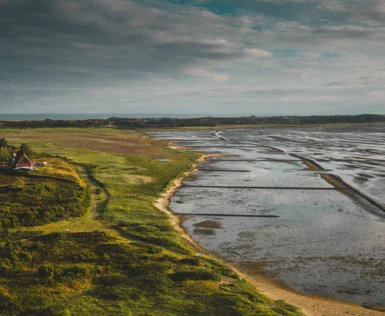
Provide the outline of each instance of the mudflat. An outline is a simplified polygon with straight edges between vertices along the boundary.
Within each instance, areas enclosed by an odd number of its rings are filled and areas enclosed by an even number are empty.
[[[180,131],[151,133],[152,137],[172,141],[174,146],[181,145],[198,152],[233,155],[231,157],[210,159],[199,167],[203,169],[181,188],[171,200],[171,209],[179,214],[189,214],[183,220],[183,226],[192,237],[204,247],[237,266],[243,262],[255,262],[264,266],[263,276],[274,277],[295,291],[381,309],[385,295],[384,253],[384,227],[383,196],[385,167],[383,142],[385,138],[383,124],[357,127],[282,129],[246,129],[215,131]],[[245,215],[275,215],[275,218],[260,218],[228,217],[224,214]],[[201,227],[204,222],[216,221],[221,228]],[[313,161],[321,169],[305,163],[301,157]],[[335,182],[327,178],[329,174],[335,177]],[[355,305],[362,312],[370,312]]]

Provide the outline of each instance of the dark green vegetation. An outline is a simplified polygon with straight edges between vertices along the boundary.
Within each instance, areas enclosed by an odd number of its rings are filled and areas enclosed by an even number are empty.
[[[0,138],[0,166],[7,163],[11,156],[11,149],[6,139],[4,138]]]
[[[2,282],[0,289],[1,314],[56,315],[220,315],[292,315],[297,315],[296,310],[282,302],[274,302],[255,292],[253,288],[219,263],[206,258],[195,258],[190,255],[180,256],[168,253],[164,248],[139,242],[131,243],[120,242],[102,232],[91,233],[54,233],[16,244],[12,243],[4,244],[0,249],[0,253],[3,260],[0,266],[0,275]]]
[[[264,117],[253,116],[241,117],[213,117],[191,118],[147,118],[139,119],[112,117],[108,119],[69,120],[52,120],[48,119],[43,121],[0,121],[0,127],[23,128],[62,127],[104,127],[111,126],[121,128],[166,128],[218,126],[223,125],[253,125],[276,124],[291,125],[314,124],[356,123],[362,123],[385,122],[385,115],[380,115],[364,114],[360,115],[312,116],[286,116]]]
[[[48,152],[52,155],[59,155],[84,166],[98,182],[108,190],[111,199],[106,199],[103,189],[95,190],[99,207],[96,216],[72,222],[71,226],[61,226],[61,221],[41,226],[16,228],[7,228],[6,240],[0,241],[0,315],[301,315],[297,309],[281,301],[274,301],[258,293],[252,285],[242,280],[222,263],[203,254],[186,242],[172,226],[167,215],[155,208],[154,202],[176,177],[183,175],[197,159],[198,155],[169,149],[164,142],[153,141],[138,134],[110,129],[53,129],[14,130],[2,130],[9,142],[17,146],[23,142],[30,144],[36,153]],[[48,162],[58,168],[39,170],[39,187],[51,185],[52,178],[60,177],[68,183],[84,181],[80,172],[71,172],[69,164],[60,168],[58,157]],[[31,194],[30,199],[40,200],[40,194]],[[9,195],[4,195],[8,203],[13,203]],[[36,179],[26,177],[23,181],[31,181]],[[43,194],[49,195],[44,187]],[[107,207],[102,206],[108,200]]]
[[[0,229],[4,231],[21,227],[26,227],[42,225],[60,220],[81,216],[85,214],[90,206],[90,192],[89,188],[81,178],[77,167],[57,158],[55,159],[50,158],[50,163],[55,169],[49,167],[30,173],[26,173],[10,170],[8,168],[0,169]]]
[[[0,229],[15,228],[22,226],[34,226],[46,224],[55,221],[84,215],[90,203],[90,195],[87,189],[73,183],[61,182],[58,180],[28,177],[17,177],[17,183],[14,182],[10,185],[0,185]],[[0,176],[1,181],[6,180],[10,176]]]

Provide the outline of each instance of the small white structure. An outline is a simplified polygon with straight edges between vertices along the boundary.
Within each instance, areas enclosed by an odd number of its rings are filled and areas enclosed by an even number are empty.
[[[14,169],[16,170],[29,172],[34,170],[34,168],[32,167],[22,166],[24,167],[18,167]]]
[[[47,162],[35,162],[34,166],[39,167],[43,167],[47,165]]]

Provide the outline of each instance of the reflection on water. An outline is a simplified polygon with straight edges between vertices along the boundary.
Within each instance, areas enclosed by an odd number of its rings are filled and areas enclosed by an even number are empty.
[[[213,131],[164,132],[152,133],[152,137],[175,140],[175,145],[195,146],[189,150],[231,154],[236,156],[212,159],[200,167],[204,170],[196,173],[196,180],[187,184],[201,187],[182,187],[171,200],[171,209],[178,213],[209,214],[205,216],[187,216],[182,224],[192,237],[206,248],[233,262],[246,262],[254,261],[265,266],[265,272],[275,276],[297,290],[362,303],[373,303],[385,305],[385,213],[350,191],[324,190],[332,187],[320,177],[317,172],[307,170],[301,161],[288,154],[295,153],[317,160],[320,164],[381,203],[385,205],[385,150],[383,146],[385,135],[383,126],[368,126],[326,129],[265,129],[261,131],[252,129],[226,130],[217,137]],[[276,218],[227,217],[220,214],[265,215],[274,215]],[[297,190],[255,189],[250,187],[299,187],[304,189]],[[285,152],[280,152],[266,146],[272,146]],[[249,187],[245,189],[233,188],[234,186]]]

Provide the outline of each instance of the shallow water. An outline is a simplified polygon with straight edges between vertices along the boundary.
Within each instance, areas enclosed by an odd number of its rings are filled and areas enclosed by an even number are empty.
[[[303,172],[304,167],[300,161],[287,162],[269,161],[239,162],[233,161],[217,161],[209,164],[209,167],[215,170],[220,169],[220,172],[201,172],[197,174],[193,185],[215,185],[261,187],[294,187],[298,186],[303,187],[327,187],[331,188],[333,186],[322,180],[319,174],[312,172]],[[262,157],[275,159],[276,156],[264,154]],[[233,170],[240,170],[246,172],[225,172],[226,169],[230,171]],[[286,176],[290,172],[290,177]],[[255,154],[259,154],[256,150]]]
[[[252,129],[226,130],[218,135],[215,131],[201,131],[150,133],[153,137],[172,140],[175,145],[193,146],[190,150],[204,152],[226,153],[234,156],[212,159],[200,166],[201,170],[180,189],[172,199],[170,207],[175,213],[200,215],[183,217],[183,225],[193,238],[207,249],[216,253],[231,262],[255,262],[265,267],[265,273],[275,276],[296,290],[361,303],[385,304],[385,213],[363,198],[348,190],[338,191],[320,177],[319,172],[309,170],[301,161],[289,154],[298,154],[315,160],[326,169],[385,206],[385,125],[356,127],[330,128],[271,129],[256,130]],[[228,217],[228,215],[271,216],[276,217]],[[287,189],[265,189],[271,187]]]

